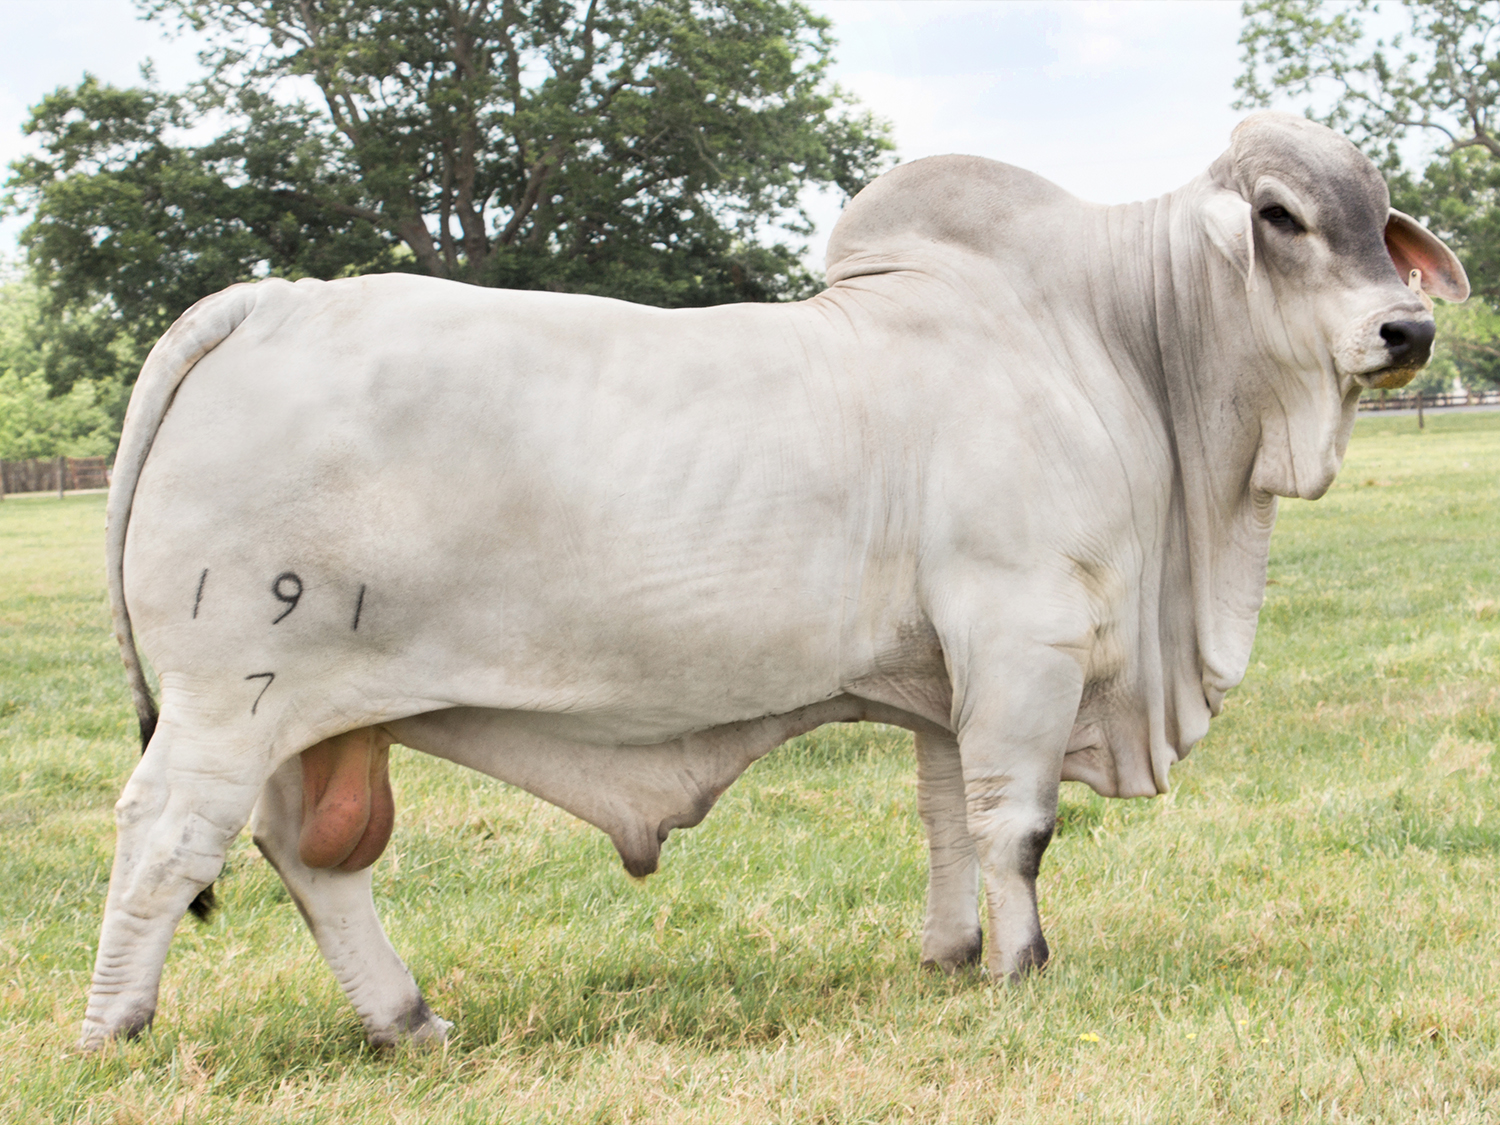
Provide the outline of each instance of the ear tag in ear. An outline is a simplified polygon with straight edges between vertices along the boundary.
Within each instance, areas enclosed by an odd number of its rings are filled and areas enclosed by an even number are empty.
[[[1408,288],[1416,294],[1426,309],[1430,312],[1434,309],[1433,301],[1422,288],[1422,270],[1413,268],[1410,272],[1408,282]]]

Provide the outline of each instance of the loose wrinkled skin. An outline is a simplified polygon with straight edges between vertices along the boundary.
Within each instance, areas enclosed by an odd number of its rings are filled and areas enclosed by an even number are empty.
[[[394,740],[522,786],[608,831],[632,874],[652,872],[667,831],[696,824],[745,767],[786,739],[830,721],[880,720],[916,731],[919,804],[933,859],[922,960],[949,969],[981,958],[978,884],[986,888],[989,971],[1007,979],[1046,962],[1034,888],[1064,778],[1113,796],[1156,795],[1245,669],[1261,600],[1276,496],[1319,497],[1338,470],[1362,387],[1402,385],[1427,358],[1433,321],[1411,272],[1431,294],[1462,300],[1468,283],[1447,248],[1390,206],[1376,170],[1337,135],[1300,119],[1264,113],[1241,124],[1226,155],[1184,189],[1143,204],[1091,206],[1026,172],[976,157],[939,157],[900,167],[861,192],[833,232],[826,291],[802,304],[665,311],[587,297],[485,290],[408,276],[237,286],[192,308],[152,352],[132,399],[109,502],[109,562],[115,620],[144,724],[152,713],[133,638],[161,675],[161,718],[118,806],[118,845],[82,1042],[89,1048],[150,1023],[171,930],[248,819],[375,1043],[445,1034],[382,931],[370,898],[369,866],[390,832],[386,748]]]

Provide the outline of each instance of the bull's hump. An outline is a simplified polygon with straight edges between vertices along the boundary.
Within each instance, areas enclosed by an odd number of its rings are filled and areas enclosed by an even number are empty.
[[[865,187],[844,211],[831,236],[827,252],[827,280],[831,285],[850,277],[922,267],[924,259],[945,249],[992,255],[1000,254],[1037,213],[1080,203],[1068,192],[1038,175],[1007,164],[975,156],[951,155],[926,158],[900,166]]]

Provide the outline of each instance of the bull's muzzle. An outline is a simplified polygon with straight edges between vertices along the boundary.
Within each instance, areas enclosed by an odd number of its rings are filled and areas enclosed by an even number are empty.
[[[1393,367],[1417,369],[1426,364],[1430,357],[1436,330],[1435,322],[1428,320],[1418,321],[1399,321],[1389,322],[1381,326],[1380,335],[1385,342]]]
[[[1436,332],[1435,322],[1428,320],[1402,320],[1383,323],[1378,331],[1384,343],[1390,362],[1385,366],[1359,376],[1359,382],[1370,388],[1383,390],[1396,389],[1406,386],[1430,359]]]

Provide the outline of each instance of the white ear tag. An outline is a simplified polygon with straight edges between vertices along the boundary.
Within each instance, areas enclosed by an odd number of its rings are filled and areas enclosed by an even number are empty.
[[[1433,301],[1422,288],[1422,270],[1413,268],[1410,272],[1407,285],[1409,289],[1417,295],[1426,309],[1430,312],[1434,309]]]

